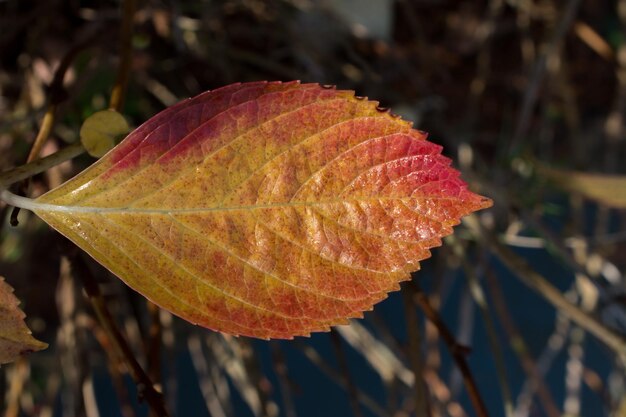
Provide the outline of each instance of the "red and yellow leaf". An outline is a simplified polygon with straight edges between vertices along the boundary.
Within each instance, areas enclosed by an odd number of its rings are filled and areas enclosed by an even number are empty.
[[[287,338],[325,329],[359,316],[399,286],[419,264],[464,215],[492,204],[490,200],[469,192],[448,159],[440,155],[441,147],[426,140],[426,135],[411,128],[411,124],[377,108],[377,103],[358,98],[351,92],[325,88],[315,84],[253,82],[231,85],[184,101],[151,118],[89,169],[38,199],[36,213],[131,286],[158,305],[194,323],[223,332],[265,338]]]
[[[4,364],[12,362],[18,359],[20,355],[40,350],[45,349],[48,345],[33,338],[30,331],[24,322],[25,314],[18,307],[19,301],[13,294],[13,289],[5,282],[3,277],[0,277],[0,364]]]

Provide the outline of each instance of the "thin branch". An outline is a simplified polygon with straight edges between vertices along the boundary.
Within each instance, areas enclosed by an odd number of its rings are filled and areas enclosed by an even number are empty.
[[[488,413],[466,359],[465,356],[468,352],[468,348],[458,344],[454,337],[438,313],[431,305],[426,294],[421,289],[418,285],[415,280],[409,282],[408,288],[413,292],[413,299],[420,307],[426,316],[437,328],[442,338],[445,342],[462,375],[470,399],[478,417],[488,417]]]
[[[48,106],[45,113],[39,130],[28,155],[27,162],[31,162],[39,157],[42,148],[52,131],[55,122],[57,106],[67,98],[67,94],[63,85],[66,74],[78,53],[87,48],[104,32],[100,28],[84,40],[76,44],[65,54],[56,70],[52,81],[49,88],[49,93]]]
[[[414,377],[413,372],[406,367],[401,358],[403,350],[399,346],[395,346],[395,352],[393,346],[380,339],[357,320],[351,322],[349,326],[339,326],[335,327],[336,332],[340,334],[347,343],[366,360],[371,367],[378,373],[385,384],[390,383],[394,380],[401,382],[408,387],[414,386]]]
[[[214,334],[215,337],[207,337],[214,360],[221,369],[230,379],[234,387],[239,393],[244,402],[255,417],[274,415],[273,410],[270,414],[270,408],[274,408],[268,397],[266,386],[268,385],[263,383],[253,357],[254,352],[252,346],[244,339],[236,339],[232,336],[221,334]]]
[[[492,351],[497,375],[499,382],[498,384],[501,392],[504,405],[505,416],[509,417],[513,417],[513,403],[507,375],[505,362],[498,338],[494,322],[491,318],[491,314],[488,307],[486,296],[483,290],[476,272],[476,268],[470,265],[465,249],[457,239],[452,236],[448,238],[452,243],[453,250],[461,260],[464,273],[467,280],[470,293],[481,313],[487,334],[490,347]]]
[[[85,150],[81,143],[76,143],[66,147],[55,153],[48,156],[20,166],[4,172],[0,174],[0,189],[5,189],[10,185],[14,183],[38,174],[75,157],[80,155],[85,152]]]
[[[97,282],[77,250],[70,250],[68,257],[71,261],[73,271],[82,282],[89,299],[100,324],[109,338],[113,348],[117,353],[119,357],[123,358],[130,374],[137,386],[140,399],[145,399],[153,412],[157,415],[163,417],[170,416],[165,407],[162,394],[156,390],[153,383],[141,367],[135,357],[131,349],[111,315],[106,305],[104,298],[101,293]]]
[[[493,235],[483,229],[475,216],[469,216],[464,219],[464,223],[472,230],[478,239],[489,245],[494,254],[525,284],[541,295],[557,309],[608,346],[618,354],[622,361],[626,362],[626,339],[608,328],[601,322],[566,299],[561,292],[544,277],[533,269],[525,260],[517,255],[507,247],[499,242]]]
[[[11,374],[6,375],[10,381],[10,385],[7,397],[7,405],[4,413],[4,417],[18,417],[20,408],[19,400],[22,394],[26,380],[28,377],[30,370],[29,362],[26,358],[20,357],[12,366]]]
[[[85,339],[86,331],[78,327],[77,314],[80,307],[77,296],[80,292],[75,285],[75,281],[72,277],[70,262],[67,256],[61,256],[59,268],[58,280],[55,297],[60,326],[57,333],[57,347],[59,354],[59,363],[64,384],[62,399],[64,407],[73,416],[86,416],[89,405],[86,393],[83,389],[88,374],[87,370],[88,366]]]
[[[314,348],[300,341],[296,340],[292,344],[295,348],[299,349],[305,356],[308,359],[330,378],[329,379],[346,390],[347,384],[344,375],[337,371],[324,360]],[[372,398],[356,387],[358,401],[364,406],[373,414],[380,417],[391,417],[391,415]]]
[[[119,406],[122,417],[135,417],[136,415],[133,407],[131,404],[129,393],[122,374],[121,369],[123,369],[123,363],[111,349],[111,344],[109,338],[100,325],[96,325],[95,320],[91,317],[88,318],[90,330],[93,332],[94,337],[98,342],[101,348],[105,353],[107,357],[107,367],[113,388],[117,396],[120,406]]]
[[[341,338],[335,329],[331,329],[330,336],[340,369],[345,378],[346,384],[346,389],[349,397],[349,401],[355,417],[362,417],[362,413],[359,406],[356,387],[349,368],[345,352],[342,345]]]
[[[55,119],[55,115],[57,107],[57,104],[51,101],[42,120],[41,125],[31,149],[27,158],[27,162],[31,162],[36,159],[37,159],[42,148],[52,131]]]
[[[92,44],[103,31],[98,30],[86,39],[72,47],[65,55],[55,71],[54,76],[49,88],[49,92],[48,105],[38,132],[31,148],[26,162],[28,163],[38,159],[43,147],[50,135],[54,126],[58,105],[66,99],[67,95],[63,83],[67,72],[78,53]],[[17,226],[18,222],[19,207],[14,207],[11,216],[11,225]],[[28,196],[29,183],[27,179],[20,188],[22,195]]]
[[[567,351],[567,362],[565,368],[565,372],[564,379],[566,391],[563,401],[563,413],[567,416],[574,416],[581,415],[581,410],[583,377],[584,365],[583,361],[584,357],[584,349],[585,331],[579,327],[574,327],[570,333],[569,344]]]
[[[136,6],[136,0],[125,0],[123,3],[123,13],[122,24],[120,30],[120,63],[118,69],[116,81],[112,90],[109,105],[111,109],[121,112],[123,108],[129,77],[132,55],[132,44],[133,22]]]
[[[568,31],[577,13],[582,0],[571,0],[567,3],[567,7],[563,14],[561,20],[544,51],[539,57],[535,63],[528,85],[525,90],[523,102],[518,119],[517,123],[509,148],[509,153],[517,151],[521,144],[524,134],[526,133],[532,112],[536,103],[546,70],[548,58],[554,54]]]
[[[519,358],[520,364],[532,383],[545,412],[547,417],[559,417],[561,414],[553,398],[549,388],[543,378],[529,350],[526,342],[516,326],[507,308],[503,292],[492,270],[488,269],[486,273],[487,284],[491,292],[494,307],[497,315],[507,334],[509,342],[513,351]]]
[[[536,360],[536,369],[540,378],[544,378],[551,370],[557,358],[561,355],[566,343],[572,323],[564,314],[557,312],[554,323],[554,329],[551,335],[546,339],[543,347]],[[523,384],[517,398],[516,411],[516,416],[523,417],[528,417],[531,413],[531,409],[536,389],[532,380],[526,379]],[[571,289],[566,292],[566,297],[570,297],[575,293]]]
[[[294,404],[291,383],[289,376],[287,364],[279,342],[277,341],[271,341],[269,344],[274,372],[276,373],[280,389],[285,417],[297,417],[297,413]]]
[[[211,377],[211,371],[209,363],[202,348],[202,342],[198,334],[194,333],[187,338],[187,346],[196,374],[201,393],[205,401],[207,409],[212,417],[226,417],[228,414],[223,405],[217,392],[217,388],[214,383]]]
[[[147,363],[147,367],[150,378],[159,389],[162,390],[161,354],[162,338],[162,328],[160,320],[160,308],[150,301],[146,300],[147,307],[150,318],[149,332],[146,350],[146,355],[148,359]],[[155,417],[160,417],[152,413],[150,413]]]
[[[420,323],[416,315],[415,304],[413,299],[408,291],[402,291],[403,296],[404,312],[409,343],[409,357],[414,375],[414,389],[415,413],[417,417],[422,417],[431,416],[430,406],[429,401],[424,383],[424,377],[421,332]]]

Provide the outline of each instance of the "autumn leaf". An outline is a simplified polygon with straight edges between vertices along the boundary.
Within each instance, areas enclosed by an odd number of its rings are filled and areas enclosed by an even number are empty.
[[[429,248],[437,247],[464,215],[491,205],[490,200],[472,193],[441,152],[441,147],[426,140],[426,134],[411,128],[411,124],[377,107],[377,103],[340,91],[313,84],[256,82],[231,85],[181,102],[147,121],[89,169],[36,200],[33,209],[40,217],[153,302],[191,322],[226,333],[264,338],[288,338],[323,330],[362,315],[419,268],[419,261],[430,256]]]
[[[18,359],[21,355],[44,349],[48,346],[32,337],[30,331],[24,322],[25,314],[18,307],[19,301],[13,294],[13,289],[5,282],[3,277],[0,277],[0,364],[4,364],[12,362]]]

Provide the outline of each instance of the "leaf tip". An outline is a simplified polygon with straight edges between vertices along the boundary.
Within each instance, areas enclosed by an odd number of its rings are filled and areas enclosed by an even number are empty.
[[[483,196],[479,196],[480,200],[480,209],[486,209],[492,207],[494,204],[493,200],[490,198]]]

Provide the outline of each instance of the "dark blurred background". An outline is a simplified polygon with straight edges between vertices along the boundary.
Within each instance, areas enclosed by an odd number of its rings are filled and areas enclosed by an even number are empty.
[[[625,292],[626,236],[624,206],[606,199],[626,188],[626,136],[626,0],[501,0],[477,1],[415,0],[226,0],[136,0],[130,79],[123,113],[134,126],[181,99],[234,82],[299,79],[349,89],[389,107],[442,144],[473,190],[494,199],[494,207],[479,215],[482,223],[583,310],[619,335],[626,334]],[[153,312],[143,299],[95,264],[90,266],[102,286],[110,307],[143,365],[151,351],[144,345],[152,322],[160,325],[161,384],[169,407],[177,416],[407,416],[415,414],[414,378],[406,320],[418,309],[397,292],[352,326],[294,341],[268,342],[232,338],[194,327],[164,312]],[[471,233],[460,226],[453,242],[438,249],[415,276],[458,340],[471,349],[468,361],[491,416],[626,416],[625,368],[615,353],[521,283],[488,247],[476,244]],[[0,368],[0,410],[17,397],[21,416],[147,416],[147,407],[137,403],[135,386],[123,369],[108,356],[106,339],[60,253],[58,237],[29,213],[20,213],[20,227],[9,227],[10,209],[2,205],[0,272],[15,289],[35,335],[51,345],[22,364]],[[0,0],[0,168],[7,169],[24,163],[51,99],[58,104],[56,123],[42,154],[49,154],[77,140],[81,122],[95,111],[107,108],[119,61],[119,29],[122,15],[120,1]],[[455,366],[435,328],[418,313],[419,343],[432,416],[470,416],[475,414]],[[94,161],[83,155],[34,178],[28,194],[38,196]],[[618,188],[567,184],[589,172],[611,174]],[[62,87],[50,92],[57,67],[65,60],[70,63]],[[470,278],[477,280],[487,301],[482,313],[468,283]],[[496,370],[498,351],[507,374]],[[16,378],[25,383],[16,394],[12,391]]]

